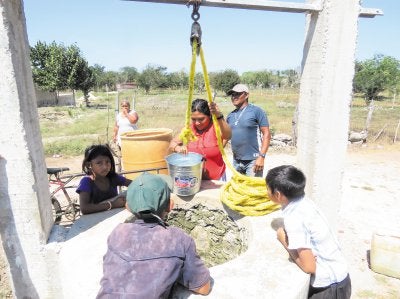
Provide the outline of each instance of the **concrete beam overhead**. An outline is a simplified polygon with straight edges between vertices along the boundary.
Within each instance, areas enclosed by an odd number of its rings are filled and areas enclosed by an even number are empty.
[[[213,7],[230,8],[239,9],[258,10],[282,12],[297,13],[307,13],[320,12],[323,7],[322,1],[316,1],[313,3],[285,2],[277,1],[249,0],[201,0],[201,6],[208,7]],[[373,18],[377,15],[383,15],[383,11],[376,8],[361,8],[359,17]],[[167,4],[181,4],[188,5],[189,0],[122,0],[125,1],[147,2]]]

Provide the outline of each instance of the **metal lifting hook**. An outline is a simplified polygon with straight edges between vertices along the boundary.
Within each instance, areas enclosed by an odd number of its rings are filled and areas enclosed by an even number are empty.
[[[200,17],[200,15],[198,11],[201,3],[201,0],[189,0],[188,5],[187,3],[188,7],[191,3],[193,6],[193,11],[191,15],[193,21],[194,21],[192,25],[191,30],[190,42],[193,48],[193,41],[196,40],[197,42],[197,56],[200,53],[201,39],[202,32],[200,24],[196,21],[198,21]]]
[[[188,0],[187,4],[185,4],[189,7],[191,5],[193,5],[193,11],[191,16],[193,20],[194,21],[198,21],[200,17],[200,15],[198,11],[202,0]]]
[[[201,39],[202,31],[199,23],[195,21],[192,25],[191,30],[190,42],[192,47],[193,47],[193,41],[196,40],[197,42],[197,55],[199,55],[200,51],[201,43]]]

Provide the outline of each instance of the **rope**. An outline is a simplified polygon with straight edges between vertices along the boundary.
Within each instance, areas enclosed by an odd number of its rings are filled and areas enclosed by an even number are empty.
[[[220,197],[221,201],[231,209],[238,212],[243,215],[248,216],[259,216],[268,214],[278,209],[280,207],[271,201],[268,197],[266,182],[263,178],[246,176],[237,172],[231,163],[224,150],[221,137],[221,131],[215,115],[212,115],[212,119],[217,138],[218,146],[225,163],[232,172],[232,179],[222,187]],[[190,128],[190,109],[193,96],[194,86],[194,81],[196,58],[197,49],[198,45],[197,40],[194,40],[192,46],[192,57],[189,86],[189,92],[188,105],[185,122],[186,126],[182,131],[180,135],[181,140],[188,142],[192,139],[193,134]],[[208,102],[211,103],[213,99],[210,86],[210,82],[205,62],[203,49],[200,44],[200,57],[203,71],[203,75],[206,89]],[[190,135],[187,131],[190,130]]]
[[[190,127],[191,108],[192,98],[193,100],[194,87],[195,67],[196,63],[197,43],[195,39],[192,44],[192,58],[190,70],[189,83],[189,95],[187,105],[185,121],[185,126],[181,131],[180,135],[179,136],[180,140],[182,140],[183,144],[186,145],[191,141],[196,140],[196,138],[192,131]]]

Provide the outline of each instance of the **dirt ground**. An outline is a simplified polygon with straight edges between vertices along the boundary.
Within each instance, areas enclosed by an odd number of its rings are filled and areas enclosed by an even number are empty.
[[[400,298],[400,279],[393,278],[373,272],[369,267],[369,256],[371,248],[372,234],[377,233],[397,236],[397,241],[400,235],[400,148],[394,148],[387,150],[382,148],[376,149],[353,150],[349,155],[343,181],[344,193],[342,199],[338,227],[339,239],[349,264],[353,288],[353,298]],[[397,250],[397,261],[400,257],[399,245],[393,248],[392,254]],[[396,268],[399,274],[400,269]]]
[[[400,279],[394,278],[373,272],[369,267],[369,252],[371,248],[371,239],[374,232],[393,232],[400,237],[400,146],[383,146],[376,145],[367,147],[356,147],[349,149],[344,175],[343,186],[343,194],[339,216],[338,229],[338,237],[349,264],[349,269],[352,282],[352,298],[400,298]],[[81,157],[53,157],[45,159],[48,167],[58,167],[65,166],[69,167],[71,173],[77,173],[81,171]],[[266,161],[266,169],[282,164],[295,162],[295,157],[293,153],[271,152]],[[0,260],[0,298],[11,298],[11,293],[7,279],[4,260]]]

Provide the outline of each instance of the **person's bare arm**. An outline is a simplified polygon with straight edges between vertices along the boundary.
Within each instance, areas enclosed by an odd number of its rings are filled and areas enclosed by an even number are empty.
[[[187,154],[187,147],[183,145],[183,143],[180,139],[178,134],[170,143],[169,148],[169,152],[174,153],[180,153]]]
[[[260,129],[262,136],[262,145],[261,143],[260,153],[265,154],[266,154],[269,148],[270,143],[271,139],[271,136],[269,127],[260,127]]]
[[[214,102],[210,102],[209,105],[210,113],[215,115],[217,119],[221,132],[221,138],[225,140],[230,140],[231,138],[232,133],[231,129],[229,125],[225,120],[222,113],[220,111],[217,104]]]
[[[283,227],[277,229],[277,238],[288,252],[293,261],[298,265],[300,269],[306,273],[311,274],[315,273],[316,269],[316,264],[315,257],[313,254],[311,249],[307,248],[289,249],[288,246],[288,241],[287,234]]]
[[[110,198],[110,199],[96,204],[90,202],[90,196],[89,192],[79,192],[80,209],[83,215],[84,214],[88,214],[105,211],[115,208],[120,208],[125,207],[125,203],[126,201],[125,196],[120,196],[117,198]]]
[[[138,121],[139,117],[137,113],[138,112],[132,112],[134,113],[130,112],[132,113],[127,113],[126,116],[130,122],[132,124],[136,124]]]
[[[211,281],[209,280],[208,282],[201,287],[197,289],[192,290],[193,292],[203,295],[208,295],[210,293],[211,289]]]
[[[293,261],[306,273],[310,274],[314,274],[316,271],[316,261],[311,249],[307,248],[298,248],[297,251],[298,259]]]
[[[227,141],[231,139],[232,132],[230,127],[228,123],[226,122],[224,118],[220,118],[218,121],[219,127],[220,125],[221,133],[221,138],[224,140],[226,140],[225,145]]]
[[[270,144],[271,136],[269,127],[260,127],[260,129],[262,136],[262,142],[260,150],[260,154],[264,154],[264,156],[267,152]],[[265,158],[260,155],[259,155],[256,160],[255,164],[254,165],[254,170],[255,172],[262,171],[264,167],[264,164]]]
[[[133,180],[131,180],[127,178],[125,178],[125,181],[124,186],[128,187],[132,181]]]

